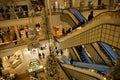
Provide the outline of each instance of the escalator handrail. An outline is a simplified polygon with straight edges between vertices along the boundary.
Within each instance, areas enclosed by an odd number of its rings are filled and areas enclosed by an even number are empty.
[[[72,8],[70,10],[79,20],[81,23],[84,19],[85,22],[87,22],[86,18],[77,10]]]
[[[76,66],[79,67],[87,68],[96,70],[102,72],[106,72],[110,70],[110,67],[109,67],[105,65],[101,65],[95,64],[86,63],[74,61],[73,60],[72,64],[71,64],[69,60],[64,57],[60,58],[64,61],[64,63]]]
[[[118,57],[118,55],[114,52],[110,46],[102,42],[98,42],[100,45],[107,53],[112,59],[117,59]]]
[[[71,60],[69,60],[64,56],[60,59],[67,64],[71,64],[70,61]]]
[[[81,67],[94,69],[101,72],[106,72],[110,70],[110,67],[109,67],[105,65],[92,64],[79,62],[73,61],[73,64],[72,65]]]

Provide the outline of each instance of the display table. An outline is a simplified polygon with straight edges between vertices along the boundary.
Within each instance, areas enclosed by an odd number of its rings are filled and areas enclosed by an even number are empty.
[[[22,60],[20,59],[15,59],[13,63],[11,65],[12,68],[15,68],[22,63]]]
[[[32,59],[30,62],[28,71],[29,73],[36,72],[40,72],[44,71],[44,69],[43,65],[40,64],[39,60],[35,59]]]
[[[31,73],[35,71],[35,72],[39,72],[44,71],[43,66],[41,65],[37,67],[32,67],[28,69],[28,72]]]

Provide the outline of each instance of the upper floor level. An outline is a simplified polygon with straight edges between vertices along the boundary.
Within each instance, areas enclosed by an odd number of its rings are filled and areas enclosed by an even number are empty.
[[[45,14],[49,14],[50,12],[50,11],[54,13],[56,12],[60,12],[63,10],[61,9],[65,9],[71,7],[79,9],[77,10],[83,11],[93,9],[109,9],[107,10],[115,9],[117,5],[120,1],[118,0],[18,0],[8,1],[4,0],[4,1],[1,0],[0,3],[0,20],[2,20],[15,19],[28,17],[32,15],[33,16],[41,16],[43,15],[42,12]]]

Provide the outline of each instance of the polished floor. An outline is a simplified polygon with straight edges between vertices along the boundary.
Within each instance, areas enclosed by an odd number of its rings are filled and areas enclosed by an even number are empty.
[[[45,50],[41,50],[37,48],[37,52],[34,52],[34,53],[30,51],[29,52],[27,48],[23,49],[21,50],[23,51],[19,50],[15,53],[15,55],[19,54],[22,61],[22,63],[15,68],[11,68],[9,63],[7,59],[3,59],[4,69],[4,71],[2,72],[7,73],[8,72],[12,74],[16,74],[16,76],[17,80],[31,80],[30,77],[30,75],[28,71],[30,61],[33,59],[38,59],[43,66],[46,67],[46,65],[47,55],[48,57],[50,53],[49,50],[48,44],[47,43],[47,48]],[[46,80],[46,76],[47,77],[45,72],[40,72],[39,74],[38,72],[38,77],[42,77],[43,80]],[[61,76],[63,79],[64,80],[68,80],[68,79],[64,72],[60,69]],[[45,54],[45,58],[41,57],[41,59],[39,59],[38,55],[38,51],[40,53],[44,52]],[[58,55],[55,57],[59,58],[62,56],[60,55]]]

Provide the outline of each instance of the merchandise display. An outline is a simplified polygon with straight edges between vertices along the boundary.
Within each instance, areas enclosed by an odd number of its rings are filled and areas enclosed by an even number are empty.
[[[11,56],[9,59],[9,63],[10,63],[12,68],[15,68],[22,63],[22,62],[21,58],[15,55]]]
[[[40,72],[44,71],[44,68],[37,59],[32,59],[30,62],[28,71],[29,73],[36,72]]]

